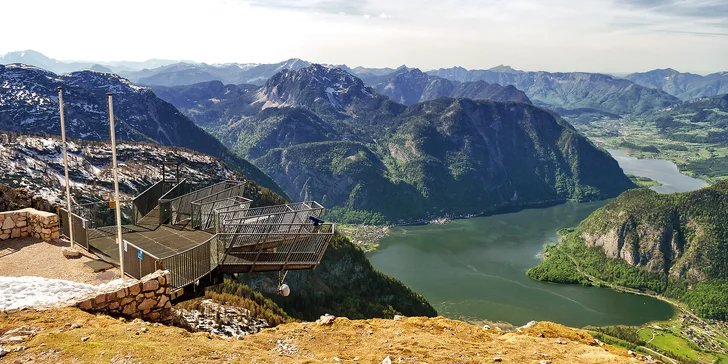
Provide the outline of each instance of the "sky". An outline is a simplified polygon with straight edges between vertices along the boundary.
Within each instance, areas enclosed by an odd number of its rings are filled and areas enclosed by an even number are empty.
[[[627,73],[667,67],[702,74],[728,70],[728,0],[348,0],[63,0],[22,0],[2,3],[3,18],[0,24],[0,53],[32,49],[59,60],[107,61],[120,60],[140,61],[152,58],[188,60],[210,63],[272,63],[295,57],[319,63],[372,67],[396,67],[403,64],[425,70],[457,66],[480,70],[503,64],[522,70],[575,71]]]

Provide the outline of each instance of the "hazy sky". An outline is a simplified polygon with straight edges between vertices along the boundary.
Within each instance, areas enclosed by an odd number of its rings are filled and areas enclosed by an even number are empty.
[[[124,0],[21,0],[2,3],[0,54],[18,50],[33,49],[60,60],[144,60],[150,58],[183,59],[212,63],[235,62],[276,62],[295,57],[321,63],[356,65],[372,67],[407,65],[427,69],[459,65],[468,68],[487,68],[504,63],[523,70],[629,72],[670,67],[686,72],[704,73],[728,70],[728,0],[348,0]]]

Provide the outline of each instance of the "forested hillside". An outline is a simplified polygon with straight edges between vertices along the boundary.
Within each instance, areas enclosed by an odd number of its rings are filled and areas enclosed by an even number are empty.
[[[682,300],[703,317],[728,320],[728,225],[728,181],[722,181],[714,185],[693,192],[662,195],[647,189],[637,189],[626,192],[582,221],[577,229],[564,232],[564,241],[557,246],[548,249],[548,257],[541,265],[529,271],[529,275],[537,279],[567,283],[586,283],[585,277],[580,274],[572,259],[578,264],[578,268],[589,274],[614,284],[653,292]]]
[[[407,107],[377,93],[359,79],[341,69],[313,65],[298,71],[282,71],[256,90],[246,86],[224,86],[218,83],[159,89],[159,93],[224,142],[229,147],[247,157],[279,183],[293,200],[315,199],[329,207],[328,216],[338,221],[373,223],[383,223],[451,214],[458,215],[484,213],[498,208],[573,200],[589,200],[612,197],[633,186],[606,152],[599,150],[555,114],[526,103],[448,98],[440,98]]]

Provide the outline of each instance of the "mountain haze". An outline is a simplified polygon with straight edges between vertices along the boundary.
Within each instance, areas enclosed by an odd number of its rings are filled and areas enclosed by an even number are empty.
[[[552,108],[560,107],[566,109],[593,109],[609,113],[621,115],[633,114],[638,115],[646,113],[678,103],[679,99],[662,91],[641,86],[624,79],[620,79],[602,74],[577,72],[565,73],[535,72],[526,72],[500,67],[495,70],[470,70],[460,67],[438,69],[426,73],[431,75],[461,82],[483,81],[503,85],[512,85],[525,92],[532,102]]]
[[[711,74],[705,76],[689,73],[682,73],[670,68],[666,69],[658,69],[642,73],[633,73],[624,77],[635,83],[643,86],[662,90],[683,100],[687,100],[695,98],[715,96],[722,94],[728,94],[728,72],[723,72]]]
[[[373,86],[376,91],[391,98],[395,101],[406,105],[410,105],[420,102],[432,100],[441,97],[455,97],[475,99],[488,99],[498,101],[515,101],[532,103],[525,94],[511,85],[503,86],[496,84],[490,84],[484,81],[468,82],[456,82],[424,73],[413,67],[412,69],[401,69],[386,75],[371,78],[366,82]]]

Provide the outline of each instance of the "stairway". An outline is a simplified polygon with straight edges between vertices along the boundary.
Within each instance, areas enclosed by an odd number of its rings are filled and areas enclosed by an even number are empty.
[[[150,230],[155,230],[159,227],[160,209],[158,205],[146,215],[138,221],[137,221],[136,225],[142,227],[146,228]]]

